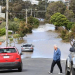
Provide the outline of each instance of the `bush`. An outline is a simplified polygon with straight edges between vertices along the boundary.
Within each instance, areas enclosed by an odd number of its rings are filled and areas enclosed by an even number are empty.
[[[62,30],[60,37],[62,38],[62,40],[66,41],[64,42],[69,42],[69,32],[66,30]]]
[[[73,24],[75,23],[71,22],[68,22],[67,29],[71,30],[69,29],[71,29]]]
[[[14,18],[14,21],[21,21],[17,18]]]
[[[12,34],[12,32],[8,32],[8,34]]]
[[[6,26],[6,22],[2,22],[0,26],[0,28],[4,28]]]
[[[18,34],[14,34],[13,37],[15,38],[19,38],[21,36]]]
[[[33,23],[34,21],[33,27],[36,28],[39,26],[39,20],[35,18],[33,18]]]
[[[0,36],[5,35],[6,31],[6,30],[7,29],[3,28],[1,29],[0,30]]]
[[[28,24],[29,24],[35,28],[39,26],[39,20],[31,16],[28,18]]]
[[[57,27],[61,26],[65,26],[67,29],[67,26],[69,22],[70,21],[66,18],[67,17],[59,13],[55,13],[55,14],[51,16],[50,22],[56,26],[59,26]]]
[[[19,27],[19,22],[13,21],[14,22],[10,21],[9,22],[9,30],[12,30],[15,34],[16,30],[17,32]]]
[[[65,40],[65,37],[67,33],[67,30],[62,30],[61,35],[60,35],[63,40]]]
[[[70,38],[75,38],[75,23],[73,26],[72,24],[71,32],[70,32],[66,30],[62,30],[60,37],[63,38],[61,39],[68,42],[72,39]]]

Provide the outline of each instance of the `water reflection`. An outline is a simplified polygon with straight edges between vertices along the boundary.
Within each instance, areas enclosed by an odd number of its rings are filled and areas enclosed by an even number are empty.
[[[27,58],[31,58],[31,57],[33,53],[34,52],[21,52],[23,53],[23,57]]]

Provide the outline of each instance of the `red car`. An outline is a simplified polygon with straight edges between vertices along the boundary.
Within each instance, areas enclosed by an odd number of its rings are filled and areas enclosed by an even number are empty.
[[[20,55],[16,47],[1,47],[0,50],[0,69],[18,69],[19,72],[23,71],[22,70],[22,66],[21,53]]]

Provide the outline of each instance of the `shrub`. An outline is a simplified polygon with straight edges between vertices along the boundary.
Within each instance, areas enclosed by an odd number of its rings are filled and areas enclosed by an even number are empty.
[[[12,30],[15,34],[16,30],[17,32],[19,27],[19,22],[13,21],[15,22],[9,21],[9,30]]]
[[[14,18],[14,21],[21,21],[17,18]]]
[[[8,32],[8,34],[12,34],[12,32]]]
[[[60,37],[64,40],[65,40],[65,37],[67,33],[67,30],[62,30]]]
[[[69,29],[71,29],[73,24],[75,23],[71,22],[68,22],[67,29],[71,30]]]
[[[13,37],[15,38],[19,38],[21,36],[18,34],[14,34]]]
[[[68,22],[70,21],[66,18],[67,17],[59,13],[55,13],[55,14],[51,16],[50,22],[56,26],[65,26],[67,29]]]
[[[6,22],[2,22],[0,26],[0,28],[4,28],[6,26]]]
[[[31,16],[28,18],[28,24],[34,27],[35,28],[39,26],[39,20]]]
[[[4,28],[0,29],[0,36],[5,35],[6,30],[7,29]]]

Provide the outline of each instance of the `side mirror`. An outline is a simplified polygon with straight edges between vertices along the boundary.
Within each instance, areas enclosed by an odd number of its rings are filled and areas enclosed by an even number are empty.
[[[75,50],[74,47],[70,48],[69,52],[70,51],[71,52],[75,52]]]
[[[23,55],[23,53],[20,53],[20,55]]]
[[[33,47],[35,46],[33,45],[32,45]]]

